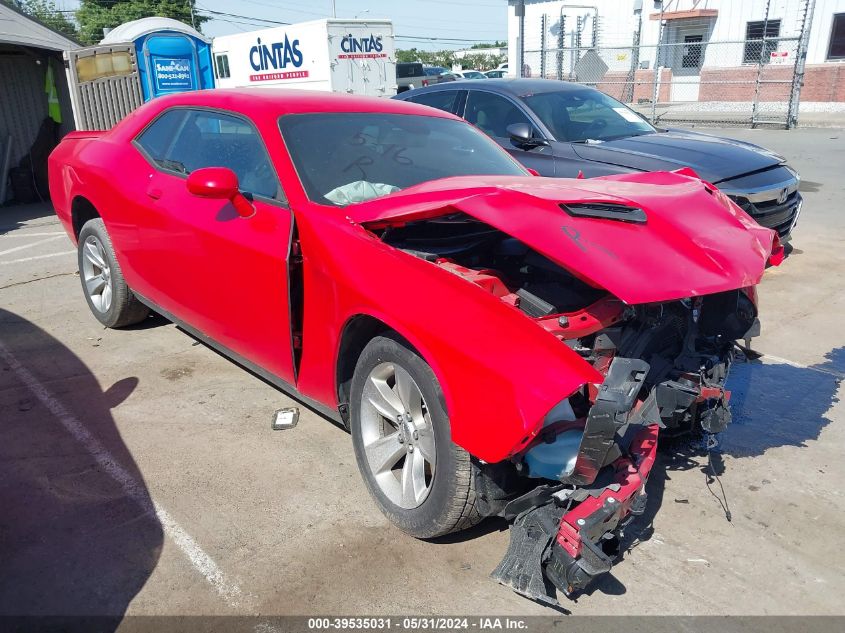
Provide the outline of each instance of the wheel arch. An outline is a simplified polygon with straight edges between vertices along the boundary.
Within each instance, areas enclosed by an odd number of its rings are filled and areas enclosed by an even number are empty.
[[[412,351],[431,367],[443,391],[444,386],[438,375],[435,363],[401,331],[384,320],[371,314],[359,313],[347,319],[342,329],[337,348],[335,368],[335,385],[339,412],[344,423],[349,428],[349,402],[351,385],[356,365],[364,349],[373,338],[387,334],[396,336]],[[448,411],[445,401],[440,404]]]
[[[78,241],[79,235],[84,224],[92,219],[101,218],[99,211],[89,199],[81,195],[76,195],[73,199],[71,205],[71,220],[74,240]]]

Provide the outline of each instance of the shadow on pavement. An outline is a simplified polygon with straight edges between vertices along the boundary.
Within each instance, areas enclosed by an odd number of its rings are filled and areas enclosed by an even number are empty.
[[[845,376],[845,348],[837,348],[826,354],[826,361],[806,368],[786,364],[756,361],[734,363],[726,386],[731,392],[732,423],[719,437],[719,445],[712,455],[712,471],[704,441],[699,437],[678,438],[662,442],[658,457],[647,484],[648,503],[645,513],[634,521],[626,532],[621,549],[623,556],[639,543],[650,539],[654,531],[653,522],[663,503],[666,485],[674,471],[699,470],[706,476],[700,492],[704,495],[712,494],[723,504],[722,509],[727,512],[727,502],[713,474],[722,475],[729,471],[730,463],[723,460],[723,454],[736,458],[758,457],[770,449],[787,446],[806,447],[808,441],[817,440],[823,428],[831,422],[826,414],[838,400],[836,394]],[[612,576],[612,572],[598,580],[588,593],[596,591],[612,595],[625,593],[625,586]],[[683,499],[674,502],[684,503]]]
[[[31,227],[48,223],[52,224],[56,217],[51,202],[47,201],[21,205],[0,206],[0,235],[10,232],[22,227],[26,223]],[[34,222],[40,218],[44,218],[50,220],[47,222]]]
[[[770,448],[785,446],[806,446],[806,441],[818,439],[821,430],[832,421],[825,415],[837,400],[836,393],[845,375],[845,348],[837,348],[827,354],[825,362],[805,368],[784,364],[763,363],[758,361],[734,364],[727,385],[731,392],[732,423],[720,438],[722,452],[733,457],[746,457],[760,455]]]
[[[0,344],[51,393],[38,398],[0,349],[0,549],[0,616],[112,616],[97,623],[96,631],[113,630],[156,566],[164,536],[141,475],[114,422],[111,411],[134,391],[139,379],[127,376],[104,391],[93,374],[75,354],[41,329],[13,313],[0,309]],[[102,459],[98,462],[78,436],[87,432],[134,481],[130,492],[105,471]],[[84,429],[72,432],[74,420],[62,420],[44,404],[52,393]],[[24,620],[23,628],[38,629],[38,622]]]

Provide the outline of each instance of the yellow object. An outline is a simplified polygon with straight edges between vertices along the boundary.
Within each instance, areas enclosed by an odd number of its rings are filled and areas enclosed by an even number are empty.
[[[45,92],[47,93],[48,109],[48,116],[57,123],[61,123],[62,119],[61,112],[55,80],[52,66],[48,60],[47,65],[45,83]]]

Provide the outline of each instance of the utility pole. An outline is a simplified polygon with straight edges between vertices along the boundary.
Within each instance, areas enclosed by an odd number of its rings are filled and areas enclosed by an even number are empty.
[[[659,3],[660,10],[657,43],[656,52],[654,65],[653,88],[651,110],[651,123],[656,124],[657,115],[656,110],[660,92],[660,85],[662,72],[660,67],[661,57],[662,41],[664,34],[664,16],[665,8],[663,0],[655,0],[655,9]]]
[[[518,0],[515,6],[515,14],[518,18],[519,30],[518,28],[517,57],[517,66],[515,76],[520,78],[524,76],[523,72],[524,68],[524,58],[525,10],[525,4],[524,0]],[[513,73],[513,68],[509,68],[510,72],[509,74]]]
[[[637,25],[633,35],[631,62],[623,94],[623,102],[633,104],[636,71],[639,65],[639,60],[642,24],[642,0],[634,0],[633,11],[637,21]]]
[[[336,10],[336,0],[332,0],[332,15],[335,19],[337,17]]]
[[[192,26],[195,30],[196,28],[194,9],[194,4],[193,0],[187,0],[187,1],[189,5]]]

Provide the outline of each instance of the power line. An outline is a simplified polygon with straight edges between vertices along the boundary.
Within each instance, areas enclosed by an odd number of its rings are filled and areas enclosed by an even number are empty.
[[[231,18],[235,18],[273,25],[291,25],[291,23],[287,22],[243,15],[217,11],[202,7],[199,10],[203,12],[211,14],[215,16],[223,16]]]
[[[272,25],[292,25],[288,22],[269,19],[217,11],[209,9],[205,7],[199,7],[199,10],[208,13],[215,15],[224,16],[230,18],[255,21]],[[411,35],[405,35],[403,36],[397,35],[396,39],[411,39],[427,41],[431,41],[454,42],[458,43],[463,42],[487,42],[491,38],[470,38],[442,37]]]

